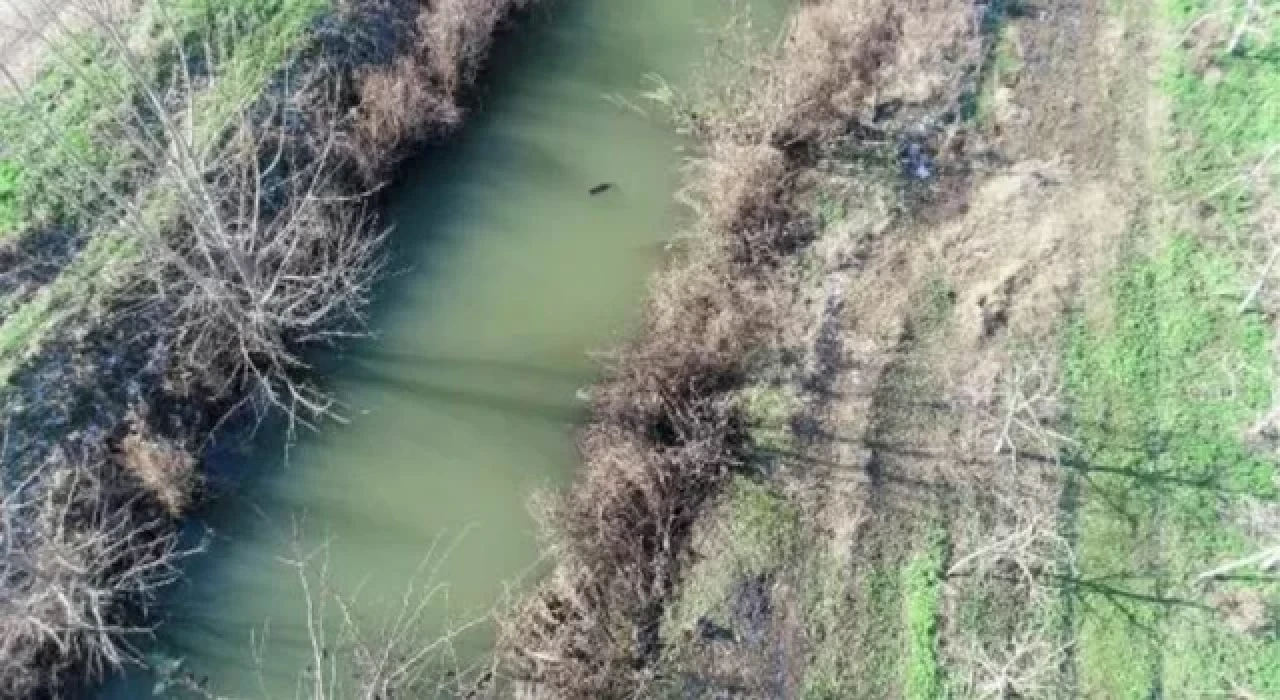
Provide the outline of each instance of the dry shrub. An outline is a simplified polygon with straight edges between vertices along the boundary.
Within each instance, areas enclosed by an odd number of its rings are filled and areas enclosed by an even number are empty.
[[[868,2],[829,2],[807,5],[797,11],[782,59],[788,70],[774,89],[781,112],[780,120],[789,139],[822,139],[841,135],[852,120],[869,121],[882,84],[877,73],[881,67],[891,63],[899,45],[901,16],[897,6],[873,0]]]
[[[654,664],[661,649],[658,635],[664,602],[678,582],[678,564],[693,523],[707,500],[719,492],[729,473],[743,463],[747,440],[732,390],[742,384],[753,349],[768,346],[778,321],[762,299],[765,286],[751,274],[733,277],[704,257],[696,257],[658,278],[643,340],[616,359],[611,376],[593,393],[592,420],[578,438],[585,465],[581,479],[569,493],[551,506],[544,520],[557,565],[552,576],[506,625],[503,643],[515,676],[554,698],[643,697],[654,677]]]
[[[157,591],[177,578],[177,563],[181,556],[176,532],[166,514],[139,498],[135,483],[118,472],[102,449],[85,448],[79,455],[60,453],[20,484],[5,491],[0,506],[0,652],[0,697],[27,698],[60,687],[71,669],[82,669],[92,679],[137,657],[128,638],[145,630],[122,621],[143,618]]]
[[[183,221],[178,234],[155,236],[149,257],[150,286],[167,311],[178,366],[216,398],[245,396],[253,407],[281,409],[292,420],[307,424],[331,413],[333,402],[326,393],[300,378],[308,368],[301,349],[361,333],[370,288],[380,269],[382,236],[365,209],[369,191],[359,189],[359,182],[377,182],[409,145],[460,121],[459,95],[474,79],[501,20],[532,0],[439,0],[423,6],[416,19],[409,51],[385,66],[357,73],[354,112],[346,110],[346,68],[319,61],[298,77],[280,81],[211,148],[185,142],[176,127],[167,136],[179,146],[157,167],[162,180],[172,183]],[[176,115],[163,123],[182,124]]]
[[[1063,416],[1062,389],[1055,352],[1025,351],[1010,359],[987,396],[975,396],[974,412],[983,416],[978,431],[984,439],[993,439],[991,469],[972,470],[954,481],[974,506],[952,525],[955,549],[946,584],[950,599],[983,601],[997,611],[977,621],[952,620],[943,645],[951,675],[968,698],[1057,698],[1074,643],[1073,633],[1061,624],[1063,584],[1079,577],[1074,547],[1060,513],[1064,476],[1056,467],[1068,440],[1053,429]]]
[[[691,185],[682,190],[681,197],[695,212],[700,225],[721,235],[711,237],[715,244],[723,246],[728,259],[743,265],[754,266],[768,263],[795,242],[784,240],[795,213],[788,205],[788,165],[786,157],[778,148],[762,143],[743,145],[726,140],[711,142],[705,156],[690,163]]]
[[[183,515],[189,507],[199,480],[197,460],[187,450],[162,436],[151,434],[146,427],[135,421],[130,432],[117,445],[114,456],[116,462],[122,470],[137,479],[171,517],[177,518]]]
[[[959,97],[963,72],[951,69],[956,65],[975,65],[982,47],[973,4],[948,0],[912,0],[891,4],[878,0],[847,0],[808,5],[798,11],[787,47],[788,61],[802,67],[796,78],[805,86],[802,93],[812,97],[794,102],[791,106],[796,121],[815,131],[815,135],[828,134],[841,123],[856,119],[870,124],[874,108],[881,103],[935,108]]]
[[[1062,684],[1061,674],[1075,641],[1065,636],[1058,619],[1062,581],[1078,576],[1073,547],[1060,522],[1053,498],[1046,498],[1043,485],[1029,483],[1023,494],[1012,488],[997,497],[993,507],[995,522],[989,527],[979,527],[967,537],[946,575],[949,588],[966,590],[970,596],[988,596],[1006,610],[1017,611],[995,640],[975,629],[955,630],[947,651],[954,680],[969,698],[1056,698]]]
[[[499,23],[510,14],[529,5],[532,0],[433,0],[418,18],[418,26],[421,45],[427,56],[426,66],[433,85],[437,87],[446,98],[456,98],[460,90],[474,81],[483,59],[487,55]]]
[[[981,61],[982,41],[979,26],[982,20],[976,14],[974,4],[947,0],[912,0],[901,5],[897,59],[892,64],[884,67],[878,82],[881,100],[899,100],[908,105],[922,105],[942,103],[948,107],[955,108],[963,92],[963,81],[967,79],[966,72],[950,69],[956,65],[976,65]]]
[[[650,679],[649,670],[659,649],[661,602],[674,586],[676,558],[704,499],[714,493],[736,460],[736,420],[727,406],[711,400],[693,404],[659,394],[646,394],[640,410],[626,409],[618,422],[596,423],[583,434],[581,448],[589,461],[584,480],[554,513],[557,565],[554,576],[524,608],[509,633],[515,640],[514,663],[519,676],[534,680],[558,697],[590,698],[638,695]],[[652,421],[650,426],[627,425],[636,419]],[[670,435],[637,435],[638,428]]]
[[[532,0],[439,0],[423,5],[412,28],[408,51],[386,65],[356,72],[354,111],[347,111],[347,68],[319,61],[297,78],[279,81],[212,149],[184,143],[177,128],[167,135],[181,147],[157,166],[162,179],[173,183],[184,225],[178,236],[157,236],[151,278],[156,292],[171,308],[174,347],[181,356],[180,365],[218,396],[246,393],[258,406],[282,409],[290,418],[306,423],[330,413],[332,401],[324,392],[297,378],[307,368],[300,349],[360,333],[370,288],[381,266],[381,235],[364,207],[369,195],[358,183],[377,183],[410,145],[460,122],[459,93],[473,82],[501,21]],[[164,122],[181,125],[179,117]]]
[[[484,664],[471,665],[458,656],[454,641],[485,622],[487,615],[451,622],[435,634],[424,633],[428,619],[439,613],[448,614],[448,587],[436,578],[452,548],[441,548],[441,539],[437,539],[399,596],[384,602],[385,614],[371,619],[359,614],[358,596],[341,594],[331,578],[329,545],[305,549],[296,530],[291,556],[282,561],[296,570],[306,614],[309,663],[299,674],[298,685],[304,695],[315,700],[379,700],[395,698],[478,698],[488,687],[492,675]]]
[[[413,49],[388,64],[372,66],[359,71],[355,78],[358,103],[355,112],[353,153],[366,180],[375,183],[407,152],[407,148],[431,136],[455,128],[462,120],[461,93],[474,82],[502,21],[513,13],[530,5],[535,0],[436,0],[423,3],[409,32]]]
[[[593,391],[592,420],[578,437],[585,466],[578,485],[549,507],[543,520],[557,564],[551,577],[506,624],[503,643],[515,676],[554,698],[642,697],[653,680],[663,602],[677,583],[679,557],[705,501],[719,491],[729,473],[743,462],[746,439],[732,391],[743,382],[753,350],[769,346],[778,323],[762,270],[734,263],[716,239],[702,238],[681,259],[653,281],[645,331],[637,342],[613,360],[610,376]]]
[[[877,105],[889,104],[934,113],[954,107],[963,73],[949,67],[978,60],[981,48],[972,5],[954,0],[912,0],[903,4],[880,0],[829,0],[801,6],[795,15],[778,50],[769,51],[747,31],[735,25],[721,42],[712,66],[676,107],[686,129],[705,145],[703,153],[692,161],[681,199],[694,209],[699,225],[728,248],[732,261],[751,266],[767,263],[805,241],[809,228],[794,202],[796,174],[849,136],[872,135],[874,140],[892,140],[888,125],[876,123]],[[669,88],[655,94],[674,101],[678,98]],[[928,129],[928,124],[919,123],[894,128]]]
[[[365,193],[352,192],[336,152],[344,134],[335,77],[319,69],[263,99],[254,113],[244,115],[217,148],[199,149],[190,144],[162,166],[161,177],[172,184],[182,222],[175,232],[151,236],[147,258],[148,293],[163,312],[178,366],[214,399],[245,395],[248,403],[261,409],[281,409],[290,419],[307,423],[328,413],[333,403],[325,393],[298,377],[308,367],[301,353],[304,347],[330,343],[360,332],[369,292],[381,266],[381,235],[364,208]]]
[[[1218,593],[1210,598],[1210,604],[1216,609],[1228,626],[1238,634],[1246,636],[1261,636],[1273,629],[1276,621],[1272,607],[1262,591],[1247,588]]]
[[[389,156],[408,143],[420,141],[436,130],[451,128],[461,122],[461,111],[452,97],[433,90],[417,58],[407,55],[399,58],[389,66],[367,69],[357,79],[359,94],[359,108],[355,131],[363,172],[375,173],[389,160]]]
[[[713,67],[693,89],[697,109],[687,109],[691,129],[705,140],[750,144],[767,144],[790,152],[798,146],[827,145],[848,135],[852,125],[873,127],[877,105],[916,106],[936,111],[957,99],[963,74],[953,66],[976,63],[982,48],[973,4],[952,0],[911,0],[893,3],[882,0],[828,0],[801,5],[794,14],[779,50],[770,52],[740,27],[730,27],[731,36],[721,39]]]

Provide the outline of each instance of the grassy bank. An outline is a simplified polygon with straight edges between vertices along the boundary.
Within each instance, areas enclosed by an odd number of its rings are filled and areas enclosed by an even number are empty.
[[[1253,546],[1240,524],[1246,509],[1274,501],[1276,486],[1273,461],[1243,441],[1244,433],[1272,404],[1271,330],[1256,317],[1238,314],[1239,289],[1245,280],[1229,262],[1181,236],[1153,258],[1129,264],[1115,284],[1110,325],[1081,331],[1072,341],[1066,368],[1078,446],[1069,465],[1084,483],[1085,504],[1080,515],[1080,580],[1073,585],[1082,606],[1080,641],[1081,680],[1087,692],[1116,697],[1146,697],[1157,685],[1193,695],[1217,692],[1230,682],[1274,694],[1280,649],[1272,639],[1233,632],[1212,601],[1259,596],[1267,602],[1276,594],[1272,584],[1229,584],[1207,596],[1198,576],[1222,561],[1246,555]]]
[[[1071,464],[1086,496],[1079,518],[1080,579],[1068,589],[1080,602],[1079,655],[1081,691],[1087,695],[1137,699],[1158,691],[1176,697],[1203,697],[1230,692],[1268,697],[1280,693],[1280,646],[1273,629],[1280,589],[1265,572],[1241,567],[1220,578],[1202,576],[1223,564],[1273,545],[1277,532],[1266,524],[1275,510],[1278,484],[1266,417],[1274,402],[1273,329],[1259,310],[1271,311],[1265,263],[1274,230],[1275,202],[1271,194],[1280,170],[1270,157],[1280,139],[1280,72],[1268,57],[1280,39],[1275,19],[1247,3],[1170,2],[1162,5],[1172,32],[1186,32],[1186,40],[1169,53],[1160,87],[1169,101],[1171,149],[1156,156],[1166,177],[1158,192],[1180,216],[1134,232],[1135,245],[1151,252],[1135,253],[1117,272],[1108,298],[1093,301],[1101,311],[1081,322],[1069,345],[1066,365],[1076,445]]]
[[[310,27],[329,5],[321,0],[265,2],[247,1],[228,3],[186,2],[170,6],[144,5],[125,20],[85,9],[87,27],[49,38],[47,66],[30,86],[11,81],[9,96],[0,103],[0,137],[5,145],[0,211],[5,246],[21,245],[16,239],[42,231],[57,231],[59,237],[75,239],[81,252],[54,281],[39,289],[10,289],[12,310],[0,326],[0,379],[6,381],[15,368],[32,357],[60,322],[109,297],[130,281],[130,269],[147,250],[146,237],[159,235],[179,214],[177,201],[159,194],[171,186],[159,162],[165,152],[181,147],[202,153],[218,147],[232,124],[258,100],[270,79],[305,49]],[[160,96],[183,101],[191,123],[178,127],[159,114],[154,100]],[[45,251],[31,250],[32,258]],[[190,73],[196,65],[203,74]]]
[[[458,99],[474,79],[499,24],[525,0],[327,3],[321,0],[143,3],[123,16],[76,3],[74,20],[48,34],[45,68],[29,82],[13,78],[0,104],[0,210],[8,269],[1,292],[0,367],[6,403],[4,516],[0,532],[11,552],[0,564],[0,592],[8,603],[0,619],[0,695],[17,698],[70,693],[112,668],[139,662],[132,640],[147,633],[153,598],[175,578],[183,555],[175,537],[183,515],[199,496],[199,454],[220,419],[283,413],[290,424],[313,423],[328,414],[332,402],[308,378],[305,350],[362,332],[362,311],[380,266],[382,237],[373,196],[411,147],[456,125],[463,112]]]

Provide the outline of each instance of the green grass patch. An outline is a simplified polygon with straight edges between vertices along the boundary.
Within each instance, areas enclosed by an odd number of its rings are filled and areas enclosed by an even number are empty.
[[[1016,28],[1008,21],[1021,13],[1023,9],[1019,0],[993,0],[983,15],[981,29],[986,40],[983,60],[974,77],[974,84],[962,101],[961,113],[963,118],[979,125],[987,124],[993,115],[995,93],[1001,87],[1007,87],[1015,83],[1022,68],[1021,52]]]
[[[806,566],[802,601],[806,636],[812,649],[801,687],[800,697],[806,700],[820,700],[855,697],[859,686],[857,676],[847,656],[851,645],[851,606],[853,601],[847,557],[840,556],[823,540],[815,537],[813,546],[808,548],[810,562]]]
[[[797,546],[799,527],[799,511],[769,487],[739,475],[732,480],[723,499],[700,526],[694,536],[694,548],[702,557],[689,570],[672,605],[668,607],[662,636],[678,647],[680,639],[694,629],[699,619],[705,617],[723,624],[727,622],[728,606],[734,593],[743,582],[777,571],[791,560]]]
[[[738,397],[739,404],[747,419],[749,436],[755,448],[767,454],[785,453],[793,450],[795,439],[792,422],[800,407],[799,401],[791,387],[768,384],[757,384],[742,390]]]
[[[88,231],[91,238],[84,251],[47,287],[5,317],[0,329],[0,385],[33,352],[58,323],[97,302],[95,295],[110,295],[113,284],[126,279],[122,272],[140,249],[140,236],[165,229],[173,221],[176,204],[169,187],[154,173],[152,151],[165,153],[167,136],[145,98],[143,85],[185,85],[177,79],[184,54],[198,91],[188,97],[193,103],[192,147],[215,149],[236,116],[247,109],[305,41],[308,28],[331,0],[185,0],[148,7],[130,21],[128,55],[103,36],[86,31],[50,47],[47,64],[26,92],[0,100],[0,143],[5,144],[0,164],[0,238],[51,225]],[[122,200],[130,200],[142,214],[123,224]]]
[[[846,663],[856,663],[855,686],[862,697],[895,697],[901,691],[905,638],[903,610],[904,600],[900,572],[896,561],[862,562],[854,565],[869,567],[860,580],[850,620],[856,627],[854,646],[846,649]],[[840,695],[816,695],[807,700],[836,700]]]
[[[0,166],[0,230],[11,235],[36,225],[91,226],[116,197],[129,197],[148,179],[151,169],[149,151],[164,153],[165,134],[141,87],[152,84],[163,95],[169,86],[184,87],[178,57],[185,52],[198,92],[194,95],[195,141],[205,149],[219,138],[234,116],[257,98],[272,75],[281,70],[319,13],[329,6],[329,0],[185,0],[146,8],[130,21],[128,54],[94,28],[68,37],[46,48],[47,63],[26,91],[0,99],[0,143],[5,144]]]
[[[928,337],[943,329],[952,316],[955,305],[955,290],[942,276],[928,278],[917,295],[912,321],[919,336]]]
[[[4,386],[13,372],[34,353],[38,351],[46,338],[62,321],[89,309],[105,300],[102,295],[124,280],[123,270],[136,259],[140,251],[135,238],[120,230],[96,236],[73,263],[63,270],[57,278],[0,322],[0,386]]]
[[[1273,642],[1256,644],[1231,637],[1191,587],[1193,576],[1225,558],[1243,552],[1248,544],[1224,517],[1242,497],[1275,498],[1275,466],[1240,443],[1241,430],[1271,403],[1271,333],[1258,318],[1237,314],[1239,278],[1232,264],[1183,236],[1154,257],[1134,260],[1113,284],[1109,320],[1077,325],[1070,340],[1065,371],[1077,444],[1070,463],[1085,489],[1078,546],[1081,580],[1073,584],[1081,603],[1079,660],[1081,689],[1086,697],[1147,698],[1160,689],[1176,698],[1220,691],[1227,679],[1270,688],[1276,680],[1247,673],[1280,650]],[[1280,678],[1280,663],[1265,675]]]
[[[903,696],[908,700],[935,700],[944,696],[944,675],[939,661],[938,646],[938,622],[942,599],[941,580],[947,545],[945,531],[939,530],[930,534],[928,545],[910,560],[902,572],[903,610],[907,646],[904,664],[904,681]]]
[[[1280,697],[1280,647],[1275,628],[1257,635],[1235,627],[1214,597],[1234,591],[1275,604],[1280,592],[1272,581],[1258,580],[1216,584],[1212,595],[1193,584],[1197,574],[1257,548],[1233,520],[1246,499],[1276,500],[1276,464],[1242,444],[1242,432],[1273,404],[1272,334],[1263,320],[1236,310],[1249,279],[1231,262],[1240,245],[1212,249],[1185,236],[1155,239],[1158,254],[1133,259],[1119,272],[1105,307],[1110,317],[1078,322],[1070,338],[1065,369],[1077,445],[1071,462],[1085,499],[1079,515],[1078,554],[1082,580],[1076,582],[1079,682],[1083,696],[1112,698],[1215,697],[1246,689],[1260,697]],[[1172,139],[1163,160],[1165,195],[1199,218],[1216,240],[1244,235],[1256,225],[1254,213],[1280,182],[1280,26],[1265,5],[1241,0],[1164,0],[1161,6],[1170,31],[1184,39],[1168,54],[1160,87],[1169,97]],[[1230,45],[1248,7],[1255,8],[1249,29]]]
[[[994,38],[988,59],[984,64],[980,75],[977,92],[973,99],[972,114],[973,121],[980,125],[989,123],[994,116],[996,101],[996,93],[1002,88],[1009,88],[1015,84],[1023,68],[1020,46],[1016,26],[1002,22],[994,30]]]
[[[1230,40],[1248,4],[1245,0],[1164,0],[1171,27],[1179,33],[1206,17],[1213,18],[1224,29],[1205,47],[1194,53],[1184,48],[1173,52],[1168,58],[1162,86],[1171,98],[1174,145],[1167,168],[1173,189],[1207,201],[1230,230],[1244,226],[1263,192],[1280,184],[1280,155],[1274,151],[1280,144],[1280,23],[1266,2],[1256,4],[1253,31],[1244,33],[1234,51],[1228,51]],[[1200,52],[1210,55],[1207,66]]]
[[[20,222],[20,196],[22,191],[24,174],[22,170],[16,166],[10,161],[0,160],[0,241],[3,241],[7,234],[15,230]]]
[[[830,542],[818,537],[805,548],[807,556],[802,584],[804,617],[809,657],[799,693],[806,700],[840,700],[853,697],[902,697],[912,700],[932,700],[948,696],[938,649],[938,628],[942,601],[941,576],[947,552],[946,532],[932,528],[923,542],[906,540],[894,551],[876,552],[873,560],[850,561],[830,548]]]
[[[231,121],[257,98],[270,78],[286,66],[289,57],[304,39],[308,29],[319,15],[331,6],[333,0],[235,0],[231,2],[212,0],[187,0],[178,19],[184,31],[183,42],[205,61],[217,66],[218,79],[197,98],[197,142],[215,141]],[[200,55],[201,46],[213,47],[202,52],[211,55]],[[207,43],[201,40],[211,36],[214,40]]]
[[[820,231],[824,232],[846,220],[848,215],[848,206],[843,197],[821,191],[817,196],[814,208]]]
[[[0,143],[4,143],[3,169],[10,187],[4,198],[6,234],[18,233],[30,226],[51,223],[76,226],[87,221],[92,210],[111,194],[124,195],[129,179],[136,176],[142,157],[128,139],[126,111],[133,98],[126,61],[103,40],[86,34],[49,48],[49,61],[33,85],[21,96],[9,96],[0,102]]]

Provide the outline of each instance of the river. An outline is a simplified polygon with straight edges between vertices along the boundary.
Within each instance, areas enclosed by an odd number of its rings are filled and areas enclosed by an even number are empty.
[[[664,240],[677,229],[680,214],[672,195],[679,182],[681,141],[659,117],[621,106],[615,95],[637,102],[647,74],[659,74],[679,85],[699,62],[732,8],[719,0],[551,0],[500,42],[477,105],[464,129],[444,145],[427,149],[391,193],[391,273],[371,313],[376,336],[321,359],[328,386],[343,403],[348,423],[301,435],[286,458],[278,437],[265,430],[252,454],[234,457],[235,486],[198,517],[195,527],[210,534],[207,552],[190,561],[185,582],[170,595],[152,655],[176,659],[219,696],[292,698],[310,659],[305,602],[297,570],[284,561],[298,551],[312,554],[313,575],[325,564],[333,591],[354,600],[353,611],[366,622],[384,617],[410,580],[447,585],[449,615],[461,620],[492,607],[509,586],[536,579],[539,548],[529,506],[533,493],[565,485],[577,464],[571,436],[585,409],[577,395],[600,371],[591,354],[623,341],[638,317],[646,277],[662,258]],[[108,684],[103,698],[149,697],[156,679],[137,672]],[[758,26],[777,25],[784,0],[760,0],[751,8]],[[483,652],[491,636],[483,629],[459,641],[464,659]],[[424,621],[438,626],[445,615],[441,596]],[[588,191],[606,181],[614,187],[596,196]],[[421,566],[428,558],[438,565],[433,576]]]

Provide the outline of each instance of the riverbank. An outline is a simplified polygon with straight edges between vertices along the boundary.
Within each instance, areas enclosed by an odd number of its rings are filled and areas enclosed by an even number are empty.
[[[982,10],[961,2],[872,3],[830,0],[802,7],[776,50],[746,44],[710,73],[711,90],[675,106],[703,147],[688,176],[696,217],[686,250],[654,281],[645,335],[614,358],[609,378],[593,392],[593,419],[580,438],[587,471],[546,516],[555,569],[547,584],[509,618],[505,649],[513,678],[553,697],[741,696],[764,697],[1266,697],[1277,693],[1275,556],[1276,452],[1272,427],[1274,204],[1274,70],[1265,57],[1279,39],[1275,18],[1251,4],[1121,3],[993,4]]]
[[[16,79],[3,106],[5,192],[3,198],[7,257],[0,343],[6,403],[6,541],[13,548],[0,578],[6,587],[0,689],[7,698],[62,693],[118,664],[136,660],[132,639],[147,632],[149,606],[159,590],[173,581],[182,555],[176,528],[200,491],[200,457],[212,429],[225,420],[249,422],[271,410],[301,424],[322,420],[333,404],[307,377],[305,350],[359,333],[368,289],[379,273],[383,235],[375,213],[378,190],[413,144],[444,134],[462,119],[461,94],[475,77],[493,36],[507,16],[528,2],[371,3],[255,2],[136,6],[129,14],[94,14],[95,5],[71,4],[84,17],[47,46],[49,64],[27,88]]]
[[[782,475],[782,460],[794,449],[793,414],[803,399],[796,392],[825,384],[839,359],[832,326],[846,311],[845,291],[859,266],[860,247],[880,236],[906,203],[928,194],[921,184],[952,164],[946,145],[981,48],[970,10],[961,3],[865,4],[834,0],[801,7],[776,48],[756,37],[727,36],[702,93],[666,99],[701,147],[691,164],[685,197],[695,212],[690,232],[676,258],[653,282],[644,331],[610,363],[608,378],[592,392],[592,419],[579,440],[586,466],[578,484],[546,514],[556,567],[545,587],[511,618],[506,644],[515,677],[552,697],[638,697],[691,688],[690,682],[775,695],[790,695],[794,678],[774,673],[775,663],[800,650],[784,646],[774,655],[774,641],[795,631],[767,626],[776,611],[790,627],[797,621],[772,602],[756,567],[773,565],[792,517],[792,506],[776,502],[758,481]],[[700,668],[696,635],[716,637],[718,630],[731,639],[747,633],[759,641],[762,658],[740,659],[729,668]],[[767,627],[736,631],[706,615],[731,603],[722,597],[739,590],[761,606],[749,615]],[[845,219],[857,222],[856,235],[831,233]],[[706,542],[708,522],[720,533],[717,542]]]

